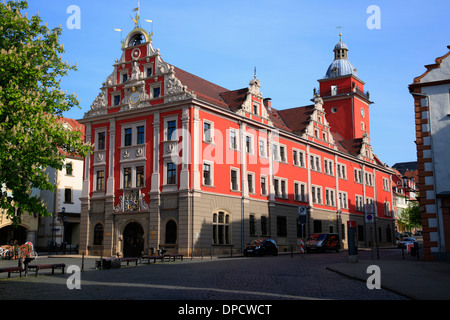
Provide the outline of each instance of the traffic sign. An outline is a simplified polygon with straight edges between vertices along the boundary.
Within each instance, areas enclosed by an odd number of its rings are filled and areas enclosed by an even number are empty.
[[[298,214],[301,215],[305,215],[307,214],[307,210],[306,206],[298,206]]]
[[[366,215],[368,213],[374,213],[374,205],[372,204],[365,204],[364,209],[365,207],[365,211]]]
[[[366,223],[373,223],[374,221],[374,215],[372,213],[368,213],[365,215],[365,219]]]

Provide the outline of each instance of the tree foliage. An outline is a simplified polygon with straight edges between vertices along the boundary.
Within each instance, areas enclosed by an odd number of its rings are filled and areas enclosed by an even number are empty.
[[[63,45],[58,42],[63,30],[59,27],[50,30],[38,15],[28,18],[26,13],[21,13],[29,7],[26,1],[10,1],[0,3],[0,185],[2,189],[0,195],[0,208],[4,209],[16,225],[19,221],[21,212],[45,216],[49,214],[44,203],[38,197],[32,195],[32,188],[56,192],[56,187],[44,171],[49,167],[62,170],[66,156],[65,150],[83,157],[89,153],[91,146],[84,143],[81,132],[66,129],[58,118],[73,107],[80,107],[76,96],[62,91],[60,86],[61,78],[68,75],[69,71],[76,70],[76,66],[72,66],[66,62],[62,62]],[[9,196],[6,190],[10,191]]]
[[[421,226],[421,219],[420,206],[418,202],[412,202],[414,203],[409,203],[407,208],[401,211],[398,217],[398,223],[404,227],[405,229],[410,230],[414,228],[420,228]]]

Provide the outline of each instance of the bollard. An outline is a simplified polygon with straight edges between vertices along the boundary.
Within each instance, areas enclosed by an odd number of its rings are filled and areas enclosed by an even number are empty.
[[[85,271],[84,270],[84,253],[83,251],[82,258],[82,263],[81,272]]]

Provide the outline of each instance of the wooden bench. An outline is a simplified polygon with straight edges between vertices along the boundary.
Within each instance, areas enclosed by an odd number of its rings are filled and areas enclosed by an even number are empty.
[[[121,258],[120,261],[123,262],[127,262],[127,264],[128,266],[130,262],[134,262],[136,263],[136,267],[137,266],[139,259],[140,258],[134,257],[124,257],[126,258]]]
[[[155,264],[157,259],[161,261],[162,262],[164,262],[164,256],[160,255],[157,256],[143,256],[142,255],[141,260],[147,260],[148,264],[150,264],[150,260],[152,260],[152,258]]]
[[[182,262],[183,258],[183,254],[168,254],[170,255],[166,255],[163,257],[168,258],[169,263],[171,260],[172,257],[174,262],[177,259],[175,258],[179,258]]]
[[[52,269],[52,274],[54,274],[55,269],[62,269],[62,274],[66,273],[65,272],[65,264],[46,264],[42,265],[30,265],[29,264],[28,269],[35,269],[36,271],[35,275],[37,278],[38,272],[39,270],[46,269]]]
[[[21,267],[9,267],[5,268],[0,268],[0,273],[8,272],[8,278],[10,278],[12,272],[19,272],[21,278],[22,272],[25,270]]]

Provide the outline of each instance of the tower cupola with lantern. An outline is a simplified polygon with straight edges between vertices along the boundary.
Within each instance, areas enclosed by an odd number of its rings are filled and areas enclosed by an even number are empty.
[[[334,46],[334,60],[330,65],[324,77],[318,81],[320,87],[319,91],[324,103],[324,109],[331,127],[345,140],[364,138],[368,141],[370,138],[369,105],[373,103],[369,100],[369,93],[364,91],[364,83],[358,76],[357,70],[348,59],[348,47],[342,40],[342,34],[340,34],[339,42]]]

